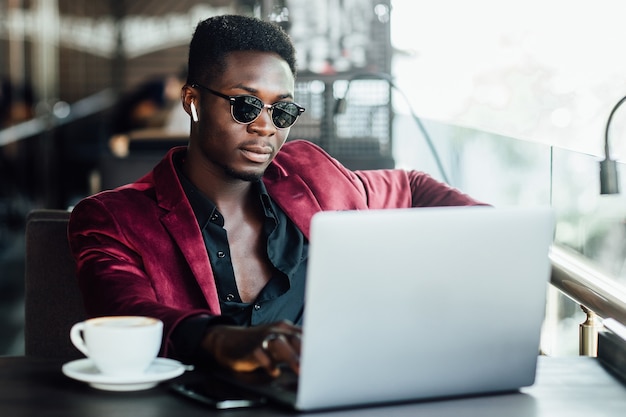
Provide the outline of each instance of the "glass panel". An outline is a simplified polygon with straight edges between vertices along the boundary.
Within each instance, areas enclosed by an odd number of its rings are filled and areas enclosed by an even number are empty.
[[[555,242],[574,249],[589,258],[601,269],[616,277],[618,285],[626,285],[626,197],[624,193],[615,195],[600,195],[599,158],[575,152],[468,128],[441,123],[430,120],[421,120],[438,153],[451,184],[474,197],[496,206],[519,205],[551,205],[556,209],[557,221]],[[544,353],[551,355],[578,355],[578,328],[586,318],[579,306],[555,288],[550,287],[541,348]],[[423,170],[439,179],[443,177],[415,121],[409,116],[396,110],[393,132],[394,156],[398,167]],[[618,163],[619,183],[626,184],[626,166]]]
[[[451,185],[480,200],[497,206],[514,205],[550,205],[551,148],[547,145],[529,142],[474,129],[441,123],[430,120],[421,120],[438,154]],[[394,158],[398,168],[412,168],[422,170],[441,180],[443,176],[436,165],[426,142],[412,117],[396,110],[393,130]]]
[[[557,209],[559,221],[555,240],[573,249],[591,259],[600,267],[626,285],[626,195],[623,190],[619,195],[600,195],[599,158],[566,150],[555,149],[553,168],[553,206]],[[618,164],[619,182],[623,188],[626,183],[626,164]]]

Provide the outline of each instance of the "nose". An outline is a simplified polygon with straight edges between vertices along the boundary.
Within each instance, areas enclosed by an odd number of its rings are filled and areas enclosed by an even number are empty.
[[[262,136],[270,136],[275,134],[277,130],[272,121],[271,106],[266,104],[257,119],[248,125],[248,130]]]

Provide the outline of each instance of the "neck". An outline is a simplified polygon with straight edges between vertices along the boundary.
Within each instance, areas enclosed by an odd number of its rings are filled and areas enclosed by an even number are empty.
[[[223,212],[229,208],[233,209],[238,206],[243,207],[248,203],[253,187],[253,182],[240,179],[234,178],[226,174],[221,167],[210,166],[193,160],[188,153],[188,157],[184,162],[182,168],[183,172],[192,183]]]

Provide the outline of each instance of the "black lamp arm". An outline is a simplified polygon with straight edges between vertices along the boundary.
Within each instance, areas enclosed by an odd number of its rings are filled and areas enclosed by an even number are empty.
[[[625,96],[619,100],[615,105],[611,111],[606,124],[605,135],[605,145],[604,143],[605,151],[605,159],[610,159],[609,140],[608,136],[609,134],[609,130],[610,126],[613,116],[617,110],[622,104],[626,100],[626,96]]]
[[[626,95],[617,102],[611,111],[606,124],[605,135],[605,158],[600,163],[600,194],[619,194],[619,179],[616,161],[611,159],[610,155],[609,140],[609,131],[611,122],[614,115],[617,110],[626,99]]]

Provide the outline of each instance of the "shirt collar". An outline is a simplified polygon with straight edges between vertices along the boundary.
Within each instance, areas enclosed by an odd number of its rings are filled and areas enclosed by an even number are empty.
[[[182,170],[182,159],[175,163],[176,170],[184,191],[191,205],[201,230],[206,226],[207,222],[212,221],[222,226],[224,225],[224,219],[214,203],[201,192],[186,176]],[[262,180],[259,180],[252,183],[253,188],[258,194],[261,201],[265,216],[272,219],[277,222],[278,221],[273,207],[273,203]]]

